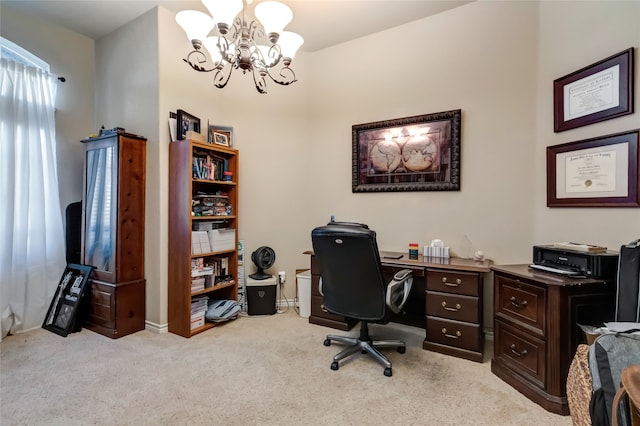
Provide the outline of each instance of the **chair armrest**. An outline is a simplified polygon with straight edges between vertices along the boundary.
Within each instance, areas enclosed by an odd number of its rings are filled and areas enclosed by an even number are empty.
[[[386,304],[396,314],[400,312],[408,298],[412,287],[413,280],[412,271],[408,269],[404,269],[398,272],[397,272],[391,282],[387,285],[386,298]]]
[[[318,288],[320,295],[324,296],[323,290],[323,286],[322,277],[320,277],[319,280]]]

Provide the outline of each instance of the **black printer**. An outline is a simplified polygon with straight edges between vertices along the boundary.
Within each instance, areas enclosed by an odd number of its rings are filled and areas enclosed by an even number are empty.
[[[555,273],[568,277],[612,280],[616,279],[618,264],[618,252],[608,250],[605,252],[586,252],[570,250],[552,245],[541,245],[537,246],[533,246],[533,262],[530,267],[541,271]]]

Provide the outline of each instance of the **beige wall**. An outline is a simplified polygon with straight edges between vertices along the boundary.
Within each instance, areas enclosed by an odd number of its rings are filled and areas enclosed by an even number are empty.
[[[546,146],[581,140],[640,128],[640,26],[637,21],[640,16],[640,1],[615,1],[606,2],[540,2],[539,40],[537,82],[538,88],[535,163],[535,184],[532,190],[535,211],[534,240],[530,243],[545,243],[559,241],[577,241],[606,246],[618,251],[620,246],[640,237],[640,208],[546,208],[546,169],[545,150]],[[554,80],[631,47],[635,47],[635,113],[630,115],[555,134],[553,130],[553,101],[552,84]]]
[[[615,248],[640,233],[640,209],[547,209],[546,202],[545,146],[639,127],[638,114],[554,135],[552,119],[552,80],[631,46],[639,48],[640,30],[633,17],[640,15],[640,2],[510,2],[478,1],[441,14],[314,53],[301,55],[293,62],[300,82],[285,88],[270,83],[268,96],[257,94],[250,78],[237,72],[223,91],[211,86],[211,73],[195,73],[180,59],[188,53],[190,45],[169,11],[160,7],[97,42],[98,68],[97,124],[107,121],[148,137],[146,271],[148,283],[147,326],[161,329],[167,322],[167,218],[168,112],[181,108],[201,118],[203,129],[208,123],[234,126],[236,147],[240,149],[240,237],[246,240],[247,256],[261,244],[273,247],[278,258],[272,271],[284,270],[288,274],[285,296],[294,298],[295,270],[309,266],[303,251],[311,248],[310,229],[335,218],[365,222],[377,231],[380,247],[404,251],[411,240],[426,245],[433,238],[443,239],[454,251],[462,255],[479,248],[498,264],[529,262],[533,244],[573,239]],[[351,125],[448,110],[462,109],[461,191],[351,194]],[[486,282],[485,327],[491,327],[491,285]],[[611,28],[596,32],[603,22]],[[121,69],[102,68],[108,62]],[[148,38],[159,33],[157,44]]]

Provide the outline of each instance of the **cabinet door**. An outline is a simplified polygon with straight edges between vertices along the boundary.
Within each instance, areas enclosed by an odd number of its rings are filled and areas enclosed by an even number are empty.
[[[85,163],[86,164],[84,181],[85,187],[85,195],[83,207],[84,213],[84,233],[83,262],[96,268],[93,274],[94,279],[110,282],[115,282],[115,239],[117,207],[117,167],[117,147],[112,139],[105,141],[97,141],[86,146]]]

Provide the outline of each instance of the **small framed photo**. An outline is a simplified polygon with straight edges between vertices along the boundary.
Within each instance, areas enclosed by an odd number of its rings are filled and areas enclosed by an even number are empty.
[[[547,147],[547,207],[640,207],[639,165],[640,161],[639,140],[640,130],[625,132]]]
[[[229,146],[229,138],[227,134],[226,133],[218,132],[214,132],[213,135],[213,142],[216,144],[220,145]]]
[[[634,89],[634,47],[621,52],[555,80],[553,85],[554,99],[554,132],[559,132],[634,113],[634,103],[633,99]]]
[[[183,140],[187,138],[187,132],[192,131],[200,134],[200,119],[188,113],[183,110],[179,109],[177,112],[177,130],[178,140]]]
[[[78,331],[77,316],[81,305],[81,301],[85,294],[88,281],[93,269],[93,266],[69,263],[65,269],[44,320],[42,327],[65,338],[71,332]]]
[[[221,145],[229,147],[233,147],[233,127],[216,125],[208,125],[208,143],[213,144]]]

